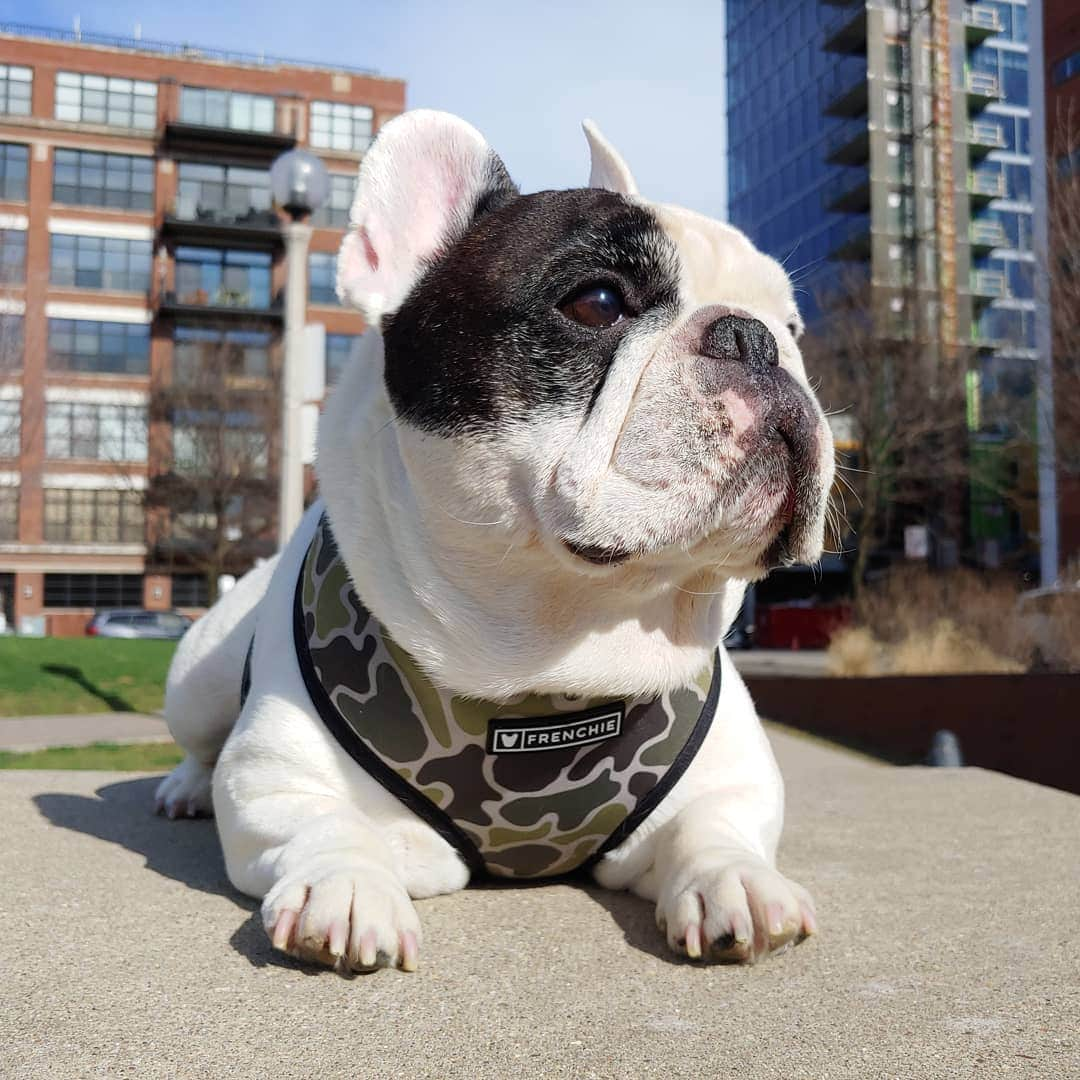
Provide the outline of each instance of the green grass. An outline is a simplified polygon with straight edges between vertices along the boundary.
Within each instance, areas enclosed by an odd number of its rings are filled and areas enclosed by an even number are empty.
[[[177,643],[168,641],[91,638],[27,638],[0,636],[0,717],[51,714],[79,714],[109,712],[156,712],[162,708],[166,673]]]
[[[123,771],[156,771],[170,769],[180,762],[184,753],[173,743],[119,744],[99,742],[87,747],[59,747],[27,752],[0,752],[0,769],[52,769]]]

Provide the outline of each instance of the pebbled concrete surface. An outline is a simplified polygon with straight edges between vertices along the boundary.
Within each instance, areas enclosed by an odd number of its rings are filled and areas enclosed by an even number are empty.
[[[704,967],[671,959],[657,934],[649,906],[633,897],[567,884],[522,888],[486,887],[419,903],[426,938],[417,975],[388,971],[347,980],[279,958],[268,948],[253,904],[228,887],[212,823],[156,819],[150,815],[153,778],[97,773],[0,773],[0,918],[0,1077],[119,1077],[675,1077],[1080,1077],[1080,798],[978,770],[898,769],[770,729],[789,784],[789,817],[780,866],[816,894],[822,935],[752,969]]]

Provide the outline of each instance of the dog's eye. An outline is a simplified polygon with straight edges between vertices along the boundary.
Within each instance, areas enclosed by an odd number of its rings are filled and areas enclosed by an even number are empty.
[[[622,320],[627,314],[623,297],[616,287],[608,285],[596,285],[572,295],[559,304],[559,309],[565,317],[584,326],[592,328],[604,328],[612,326]]]
[[[802,335],[804,328],[801,319],[793,319],[786,324],[786,328],[795,340],[798,341]]]

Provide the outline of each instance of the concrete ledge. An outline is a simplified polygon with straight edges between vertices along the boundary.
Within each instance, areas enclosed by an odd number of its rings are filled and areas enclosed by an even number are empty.
[[[6,838],[0,849],[0,972],[0,1075],[7,1077],[418,1077],[841,1077],[1068,1076],[1080,1073],[1080,904],[1075,883],[1080,857],[1080,798],[983,771],[896,769],[775,731],[772,736],[789,781],[789,822],[780,866],[815,892],[823,930],[821,936],[752,969],[712,968],[672,961],[659,939],[649,906],[632,897],[564,884],[527,888],[487,887],[419,903],[426,938],[417,975],[386,971],[349,980],[301,967],[270,952],[252,903],[228,888],[212,823],[155,819],[149,811],[154,779],[103,773],[0,773],[0,807]]]

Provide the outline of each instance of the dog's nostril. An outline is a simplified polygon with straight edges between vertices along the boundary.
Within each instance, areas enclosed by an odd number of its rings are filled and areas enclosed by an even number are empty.
[[[772,334],[760,320],[732,315],[727,315],[719,318],[707,327],[702,337],[701,348],[703,355],[720,360],[738,361],[754,366],[763,367],[776,366],[780,363],[777,344]]]

